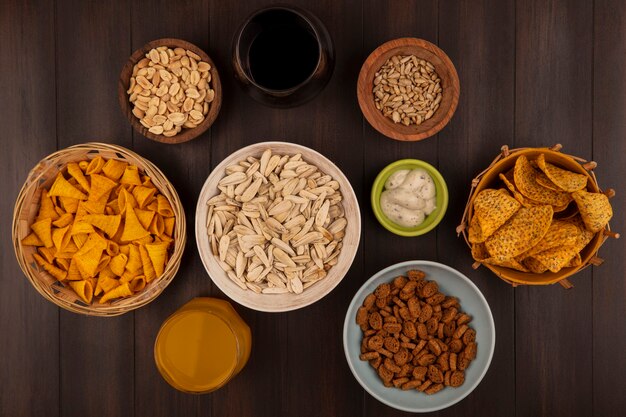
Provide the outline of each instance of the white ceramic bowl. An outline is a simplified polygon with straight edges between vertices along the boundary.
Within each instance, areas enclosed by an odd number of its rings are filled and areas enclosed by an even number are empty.
[[[489,368],[495,347],[495,326],[489,306],[479,289],[465,276],[451,267],[431,261],[407,261],[387,267],[375,274],[358,290],[349,307],[345,318],[343,335],[344,349],[349,366],[356,379],[373,397],[391,407],[408,412],[430,412],[446,408],[460,401],[472,392],[480,382]],[[435,280],[444,294],[458,297],[461,304],[461,309],[473,317],[471,325],[476,331],[477,355],[465,372],[465,383],[457,388],[448,387],[435,394],[429,395],[413,390],[403,391],[397,388],[385,387],[376,372],[367,362],[359,359],[362,331],[355,321],[356,313],[366,296],[374,291],[379,284],[392,281],[396,276],[403,275],[410,269],[418,269],[426,272],[426,279]]]
[[[357,199],[353,189],[348,180],[338,167],[321,154],[309,148],[296,144],[284,142],[261,142],[239,149],[223,160],[212,172],[207,179],[200,193],[197,205],[195,226],[197,247],[206,270],[213,281],[228,297],[240,304],[258,311],[275,312],[289,311],[304,307],[318,301],[333,290],[345,276],[352,264],[359,245],[361,229],[361,218]],[[268,147],[273,153],[293,155],[301,152],[303,160],[315,165],[322,171],[338,181],[343,198],[342,202],[347,220],[343,245],[337,264],[330,269],[327,276],[299,294],[257,294],[250,290],[243,290],[233,282],[221,268],[211,250],[206,227],[207,223],[208,207],[206,203],[210,198],[218,194],[217,184],[225,175],[225,168],[253,156],[259,158]]]

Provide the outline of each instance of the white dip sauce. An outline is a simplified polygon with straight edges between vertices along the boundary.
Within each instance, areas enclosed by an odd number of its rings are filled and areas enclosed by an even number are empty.
[[[424,169],[419,168],[411,170],[400,170],[393,173],[387,180],[385,184],[385,191],[382,192],[380,199],[381,208],[383,212],[389,220],[398,225],[404,227],[415,227],[422,223],[427,215],[436,209],[436,188],[432,179]]]

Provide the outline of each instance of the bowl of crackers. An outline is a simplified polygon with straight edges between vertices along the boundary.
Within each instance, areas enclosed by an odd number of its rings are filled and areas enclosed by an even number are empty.
[[[360,71],[357,86],[357,94],[359,105],[363,114],[371,126],[387,137],[402,141],[418,141],[434,135],[442,129],[451,119],[458,105],[460,90],[459,78],[454,65],[448,56],[437,46],[423,39],[411,38],[400,38],[386,42],[374,50],[365,61]]]
[[[186,240],[185,217],[180,200],[174,188],[161,171],[149,161],[123,147],[101,143],[86,143],[61,150],[46,157],[32,169],[16,200],[12,228],[14,248],[21,269],[38,292],[51,302],[69,311],[93,316],[115,316],[143,306],[155,299],[173,279],[179,267]]]
[[[614,213],[609,198],[616,194],[612,189],[602,190],[593,171],[597,164],[561,152],[561,145],[556,145],[551,148],[524,148],[510,150],[505,146],[489,168],[473,180],[470,196],[461,224],[457,229],[464,237],[471,250],[475,268],[483,264],[502,279],[512,284],[540,285],[560,283],[567,288],[572,287],[567,278],[589,265],[599,265],[604,261],[597,256],[599,249],[609,236],[617,239],[620,235],[610,230],[609,222]]]
[[[463,274],[443,264],[429,261],[408,261],[393,265],[378,272],[363,284],[352,300],[345,317],[343,333],[344,350],[348,364],[357,381],[376,399],[392,407],[409,412],[431,412],[448,407],[462,400],[476,388],[489,368],[495,347],[495,326],[489,306],[479,289]]]
[[[301,145],[285,142],[261,142],[239,149],[227,157],[212,171],[201,190],[197,205],[195,229],[198,250],[206,270],[213,282],[231,299],[245,306],[259,311],[276,312],[295,310],[316,302],[331,292],[341,281],[350,269],[359,245],[361,229],[361,220],[358,202],[350,182],[338,167],[326,157],[314,150]]]
[[[180,39],[166,38],[149,42],[134,52],[122,69],[118,83],[118,98],[121,109],[137,132],[150,139],[159,142],[173,144],[189,141],[203,134],[215,122],[221,106],[222,90],[219,75],[214,63],[204,51],[192,43]]]

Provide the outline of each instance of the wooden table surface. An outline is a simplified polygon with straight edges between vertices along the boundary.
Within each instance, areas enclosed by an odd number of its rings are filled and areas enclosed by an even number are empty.
[[[325,0],[293,2],[312,10],[327,25],[337,52],[333,77],[323,92],[308,104],[289,110],[270,109],[253,101],[235,84],[230,63],[232,36],[244,17],[268,1],[60,0],[48,1],[1,0],[0,5],[0,234],[3,249],[0,253],[0,415],[7,416],[395,416],[405,414],[381,404],[363,390],[348,370],[342,346],[342,323],[354,291],[373,273],[391,264],[408,259],[437,260],[460,270],[479,286],[491,306],[497,329],[496,353],[485,379],[469,397],[437,416],[624,416],[626,412],[626,299],[625,265],[626,239],[608,241],[599,254],[607,260],[602,266],[586,269],[570,280],[576,287],[567,291],[560,286],[511,288],[483,268],[474,271],[468,249],[456,233],[472,178],[491,162],[503,144],[515,147],[563,144],[566,152],[597,161],[600,185],[615,188],[613,229],[626,233],[624,218],[626,165],[626,3],[622,0],[430,0],[418,1]],[[286,140],[312,147],[333,160],[348,176],[360,200],[363,220],[362,244],[349,274],[329,296],[305,309],[284,314],[259,313],[234,305],[253,330],[253,351],[248,365],[229,385],[211,395],[193,396],[174,391],[159,375],[152,356],[155,335],[164,318],[195,296],[224,297],[204,272],[191,230],[180,270],[173,283],[150,305],[117,318],[88,318],[61,310],[38,295],[19,269],[12,249],[10,224],[15,198],[29,171],[45,155],[77,143],[95,140],[123,145],[154,161],[174,184],[185,206],[188,224],[193,225],[196,198],[211,169],[230,153],[245,145],[268,139]],[[117,104],[116,83],[121,67],[132,51],[149,40],[177,36],[201,46],[214,60],[223,79],[224,101],[220,115],[210,131],[192,142],[171,146],[153,142],[133,132]],[[377,45],[402,35],[420,37],[438,44],[454,61],[460,77],[461,99],[453,121],[436,136],[418,143],[400,143],[381,136],[364,121],[356,101],[356,80],[362,62]],[[384,231],[371,212],[368,195],[375,175],[387,164],[403,157],[420,158],[437,166],[449,185],[451,206],[438,229],[419,238],[401,238]]]

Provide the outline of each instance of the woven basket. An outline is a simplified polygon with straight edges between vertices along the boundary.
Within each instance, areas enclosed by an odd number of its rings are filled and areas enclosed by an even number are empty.
[[[547,161],[563,168],[588,176],[587,190],[602,193],[593,170],[597,165],[594,161],[589,162],[581,158],[561,153],[562,146],[558,144],[550,148],[520,148],[510,150],[506,145],[501,148],[501,152],[485,170],[472,180],[471,188],[467,204],[465,208],[461,223],[457,228],[457,233],[462,234],[467,244],[471,248],[468,238],[467,227],[472,219],[474,199],[479,192],[486,188],[493,187],[499,180],[498,175],[505,172],[514,167],[515,162],[519,156],[526,155],[530,160],[543,153]],[[609,224],[605,229],[597,233],[588,245],[582,250],[581,255],[582,262],[580,266],[563,268],[557,273],[547,271],[541,274],[527,273],[489,264],[483,264],[504,281],[514,286],[521,285],[543,285],[559,283],[566,288],[571,288],[572,284],[566,278],[591,265],[600,265],[605,261],[597,256],[599,249],[608,237],[618,238],[619,234],[610,231]],[[604,193],[610,198],[616,194],[613,189],[607,189]],[[472,267],[476,269],[482,264],[476,261]]]
[[[17,198],[13,215],[12,234],[14,248],[19,265],[37,291],[47,299],[66,310],[82,314],[96,316],[116,316],[146,305],[157,297],[173,279],[179,267],[186,240],[186,229],[184,212],[179,198],[174,188],[161,171],[153,164],[130,150],[115,145],[100,143],[85,143],[57,151],[40,161],[30,172]],[[49,189],[58,173],[64,169],[68,163],[98,157],[123,161],[137,166],[142,172],[150,177],[153,183],[170,202],[176,218],[176,224],[174,234],[174,247],[163,274],[148,284],[144,290],[132,296],[103,304],[95,302],[91,305],[85,304],[74,292],[71,288],[58,281],[37,265],[33,258],[36,248],[32,246],[21,246],[21,239],[30,233],[30,227],[38,212],[41,192],[44,188]]]

